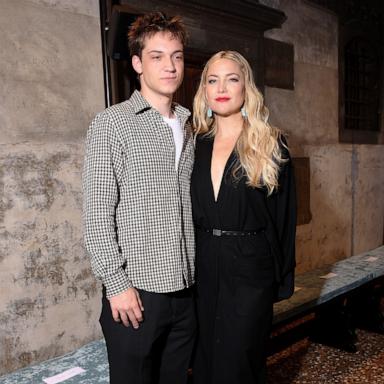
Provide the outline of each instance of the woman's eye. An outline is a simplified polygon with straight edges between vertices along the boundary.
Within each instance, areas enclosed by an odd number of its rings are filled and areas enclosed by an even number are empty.
[[[208,84],[214,84],[216,80],[214,79],[209,79],[208,82]]]
[[[234,82],[238,82],[240,80],[237,78],[230,78],[230,81]]]

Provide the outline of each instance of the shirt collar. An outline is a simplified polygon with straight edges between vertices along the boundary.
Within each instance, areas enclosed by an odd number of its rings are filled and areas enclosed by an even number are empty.
[[[154,109],[142,95],[138,90],[135,90],[131,96],[130,99],[134,109],[134,112],[137,114],[145,111],[151,109],[155,110]],[[172,103],[172,108],[176,115],[182,120],[186,120],[191,114],[189,110],[176,103]]]

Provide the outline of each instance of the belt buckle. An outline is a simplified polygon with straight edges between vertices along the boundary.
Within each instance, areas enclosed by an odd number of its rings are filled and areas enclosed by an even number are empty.
[[[219,238],[222,234],[222,230],[218,229],[212,229],[212,232],[213,236],[218,236]]]

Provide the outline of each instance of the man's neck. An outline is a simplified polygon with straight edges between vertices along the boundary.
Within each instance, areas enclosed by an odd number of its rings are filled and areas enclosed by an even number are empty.
[[[172,110],[171,111],[172,101],[173,95],[169,96],[165,95],[157,95],[159,94],[154,95],[149,92],[147,92],[143,90],[141,90],[141,94],[154,109],[155,109],[163,116],[170,118],[174,117]]]

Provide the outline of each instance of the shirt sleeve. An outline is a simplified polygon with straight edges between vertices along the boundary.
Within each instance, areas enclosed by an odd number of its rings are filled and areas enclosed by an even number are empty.
[[[107,112],[101,112],[92,122],[89,128],[86,141],[86,150],[83,177],[83,212],[85,248],[90,256],[93,273],[102,281],[106,289],[107,298],[116,295],[133,286],[131,282],[124,271],[125,261],[118,246],[115,219],[115,213],[119,200],[119,190],[118,177],[124,164],[120,142],[116,136],[113,123]]]

